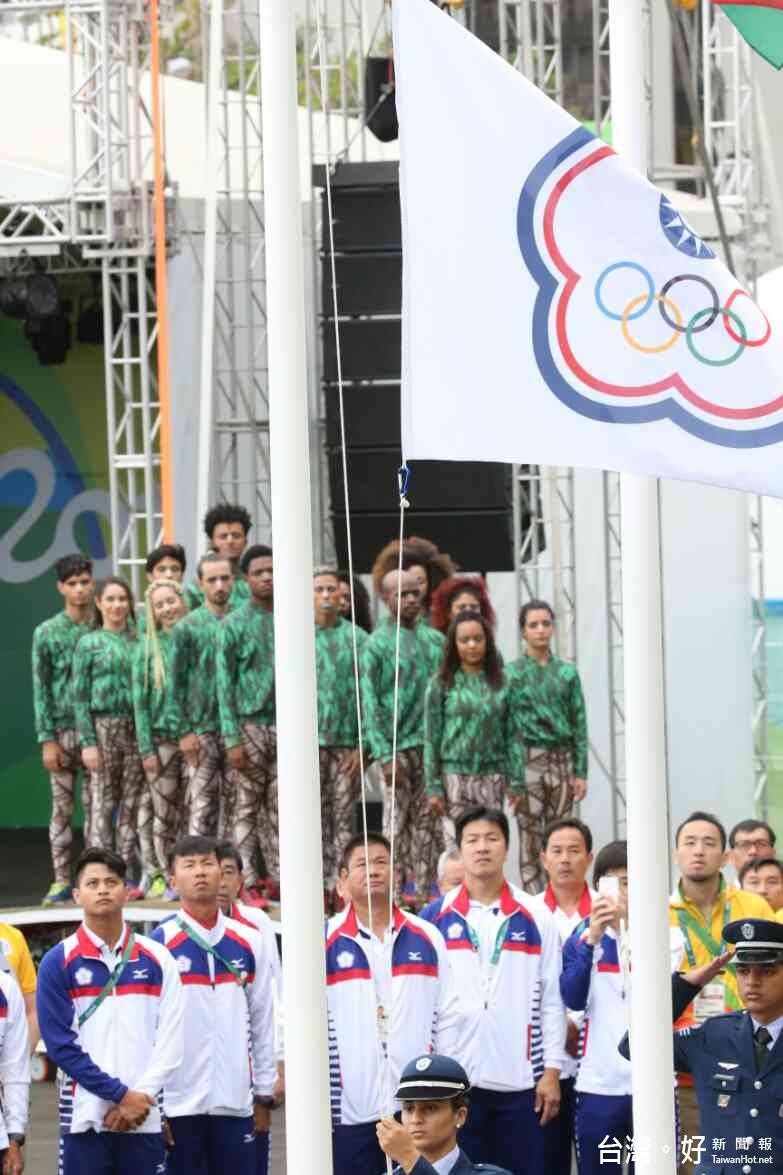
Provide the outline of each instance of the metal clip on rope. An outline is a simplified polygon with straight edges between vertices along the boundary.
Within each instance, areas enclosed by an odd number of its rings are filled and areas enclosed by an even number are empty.
[[[398,486],[400,498],[400,504],[402,508],[408,507],[409,503],[407,499],[407,493],[411,475],[411,471],[407,463],[403,463],[398,470]]]

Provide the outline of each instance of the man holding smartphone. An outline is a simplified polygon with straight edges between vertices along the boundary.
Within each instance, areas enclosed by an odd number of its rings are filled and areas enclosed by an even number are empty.
[[[580,922],[565,944],[560,987],[564,1002],[571,1009],[585,1013],[584,1024],[589,1023],[589,1032],[582,1030],[575,1088],[578,1093],[575,1126],[580,1175],[591,1175],[599,1170],[603,1157],[599,1146],[606,1137],[622,1139],[633,1136],[630,1063],[617,1051],[618,1031],[628,1027],[627,983],[629,966],[627,952],[628,894],[627,846],[626,841],[615,841],[605,846],[597,856],[593,879],[598,892],[589,915]]]

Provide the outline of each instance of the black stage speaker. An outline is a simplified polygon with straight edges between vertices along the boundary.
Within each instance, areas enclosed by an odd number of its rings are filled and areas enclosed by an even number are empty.
[[[332,178],[332,199],[345,425],[354,566],[358,572],[369,572],[378,551],[398,533],[397,470],[400,458],[400,425],[401,251],[398,167],[397,163],[339,164]],[[429,537],[461,567],[484,571],[513,569],[513,534],[510,466],[499,464],[432,461],[413,463],[406,523],[407,533]],[[347,549],[334,320],[328,231],[322,232],[322,364],[330,495],[335,544],[340,565],[347,565]],[[323,168],[315,170],[314,182],[323,188]],[[325,195],[321,205],[325,225],[327,210]]]
[[[365,120],[368,128],[376,138],[383,142],[388,142],[399,138],[399,130],[395,97],[394,63],[390,57],[371,57],[366,58],[365,69]]]

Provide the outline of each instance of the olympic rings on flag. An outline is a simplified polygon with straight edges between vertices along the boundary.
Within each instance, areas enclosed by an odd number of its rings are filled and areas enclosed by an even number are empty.
[[[637,305],[645,301],[646,296],[643,294],[628,303],[621,319],[621,328],[623,336],[628,344],[636,350],[645,353],[660,353],[669,349],[678,341],[679,333],[686,329],[682,324],[682,315],[676,304],[662,294],[656,294],[654,297],[664,313],[664,304],[670,308],[674,316],[675,320],[673,333],[667,341],[659,345],[644,345],[633,339],[628,328],[628,322],[635,316],[631,312]]]
[[[706,321],[692,332],[696,333],[708,329],[716,320],[720,311],[720,299],[714,286],[706,279],[699,275],[680,274],[670,279],[661,289],[661,293],[664,297],[675,284],[685,281],[693,281],[702,285],[709,291],[712,302],[712,308]],[[667,316],[663,299],[659,304],[662,318],[667,325],[679,332],[685,333],[688,328],[681,325],[676,326]]]
[[[727,366],[739,359],[746,347],[764,346],[771,334],[771,325],[761,309],[754,306],[766,324],[766,331],[757,339],[748,338],[748,327],[733,307],[736,300],[742,296],[750,299],[750,295],[738,286],[722,306],[718,290],[701,274],[678,274],[671,278],[656,292],[653,277],[645,267],[634,261],[620,261],[611,264],[602,271],[595,284],[594,295],[597,306],[605,316],[620,323],[621,332],[627,345],[644,354],[661,354],[674,346],[680,336],[684,336],[689,352],[698,362],[715,367]],[[610,275],[621,270],[632,270],[643,278],[647,291],[632,298],[621,312],[610,308],[604,299],[604,285]],[[642,343],[633,337],[629,324],[647,313],[656,302],[661,316],[673,333],[662,343],[654,345]],[[720,319],[727,336],[738,345],[736,350],[724,358],[716,359],[708,357],[697,348],[693,337],[708,330]],[[669,295],[676,285],[684,282],[694,282],[703,287],[709,296],[709,305],[696,311],[686,323],[682,310]]]
[[[747,332],[744,323],[734,311],[725,306],[722,310],[722,314],[735,322],[739,329],[742,336],[735,352],[724,359],[711,359],[700,354],[697,350],[693,341],[693,334],[698,332],[695,324],[704,314],[708,315],[712,312],[709,308],[696,312],[690,320],[686,329],[686,342],[691,353],[697,360],[710,366],[720,367],[729,365],[738,359],[743,352],[746,344]]]
[[[595,298],[599,307],[606,316],[616,321],[623,321],[623,315],[610,311],[605,305],[602,299],[601,291],[604,281],[611,273],[620,269],[630,269],[640,273],[645,280],[648,288],[646,300],[643,296],[644,305],[629,317],[632,319],[642,317],[652,306],[655,294],[655,288],[652,276],[644,267],[636,262],[615,262],[605,269],[598,279],[595,286]]]
[[[744,290],[736,288],[727,300],[724,312],[724,326],[727,332],[732,339],[739,344],[741,341],[732,331],[730,322],[727,320],[731,317],[728,313],[737,298],[743,296],[750,299],[750,295]],[[752,347],[756,347],[764,345],[770,337],[772,328],[769,321],[761,308],[757,306],[757,308],[761,314],[766,324],[766,332],[758,339],[751,340],[745,339],[742,340],[745,346]]]

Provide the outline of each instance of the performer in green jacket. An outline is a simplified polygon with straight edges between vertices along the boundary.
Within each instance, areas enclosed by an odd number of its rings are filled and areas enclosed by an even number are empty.
[[[231,615],[219,634],[216,663],[221,733],[235,782],[235,804],[231,826],[225,830],[238,849],[245,865],[245,893],[252,903],[261,899],[267,894],[275,899],[279,895],[278,807],[277,802],[277,743],[275,721],[274,628],[270,589],[272,552],[267,546],[255,545],[244,553],[241,564],[250,591],[250,600]],[[260,884],[259,849],[263,856],[265,884]]]
[[[93,629],[81,638],[76,648],[73,667],[74,712],[84,766],[90,774],[91,816],[89,833],[85,839],[91,845],[116,850],[127,862],[133,859],[136,847],[136,819],[144,776],[136,742],[132,698],[132,659],[136,641],[132,623],[134,618],[132,591],[123,579],[111,575],[99,583],[95,593],[96,616]],[[117,807],[116,830],[112,830],[112,813]]]
[[[551,606],[543,601],[531,600],[521,608],[520,625],[527,651],[507,669],[509,725],[509,769],[511,801],[515,808],[520,832],[520,873],[523,887],[530,893],[540,892],[547,882],[540,861],[544,830],[553,820],[570,815],[574,802],[583,799],[587,792],[588,742],[586,712],[579,674],[575,666],[552,656],[551,649],[555,618]]]
[[[335,885],[343,849],[354,833],[353,816],[360,789],[360,767],[358,707],[354,661],[354,641],[359,655],[367,638],[366,632],[341,617],[339,609],[339,580],[337,570],[327,567],[315,568],[313,584],[314,592],[315,636],[323,859],[325,885],[329,890]]]
[[[447,845],[454,844],[454,823],[467,808],[477,805],[502,810],[504,796],[507,747],[507,700],[504,676],[490,623],[477,611],[467,611],[459,614],[449,627],[442,665],[428,685],[425,700],[424,770],[427,793],[431,809],[443,819],[443,830]]]
[[[72,668],[74,651],[79,640],[87,631],[92,612],[93,581],[91,560],[78,553],[62,556],[56,563],[57,587],[64,601],[64,609],[39,625],[34,631],[32,650],[32,673],[36,737],[41,746],[43,765],[49,774],[52,799],[49,833],[53,880],[43,901],[45,906],[71,900],[70,876],[72,832],[76,779],[81,767],[78,736],[75,727],[72,692]],[[85,815],[85,828],[89,825],[89,788],[83,783],[82,798]]]
[[[151,820],[142,819],[142,812],[146,813],[147,805],[141,804],[139,814],[139,835],[145,872],[149,880],[145,895],[150,898],[162,898],[165,894],[169,855],[179,832],[186,782],[179,745],[181,717],[174,703],[173,679],[174,663],[174,644],[173,629],[183,614],[183,588],[174,580],[159,579],[150,584],[145,597],[146,620],[144,637],[137,642],[133,663],[133,701],[137,743],[147,781]]]
[[[216,835],[221,814],[233,810],[233,783],[230,777],[220,725],[216,664],[218,634],[229,613],[233,573],[231,563],[222,556],[210,553],[200,559],[197,569],[198,581],[205,597],[204,603],[185,616],[173,629],[172,701],[180,719],[180,748],[188,768],[189,834],[194,835]]]
[[[403,879],[414,875],[419,899],[425,901],[437,872],[437,859],[442,847],[438,817],[430,811],[425,792],[423,761],[424,727],[424,697],[429,679],[440,665],[446,638],[421,619],[420,589],[410,572],[403,572],[401,587],[400,671],[399,675],[394,824],[395,851]],[[384,807],[384,834],[389,838],[392,830],[391,791],[393,748],[395,659],[398,571],[390,571],[382,579],[383,598],[390,615],[377,626],[363,648],[361,692],[364,724],[371,753],[382,765],[385,784]]]

